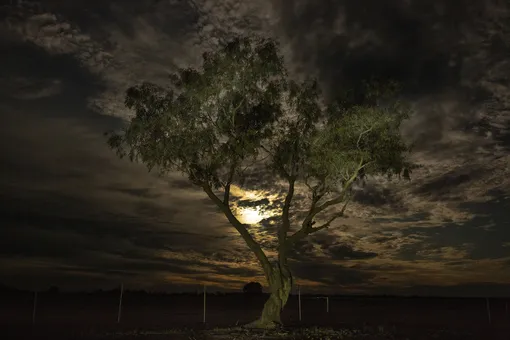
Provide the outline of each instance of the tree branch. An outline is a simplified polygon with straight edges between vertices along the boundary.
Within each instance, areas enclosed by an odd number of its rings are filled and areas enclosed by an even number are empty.
[[[316,186],[313,190],[312,195],[312,201],[307,215],[304,220],[302,224],[302,228],[313,225],[313,217],[317,214],[315,213],[314,213],[316,209],[318,201],[324,196],[324,193],[317,193],[317,188]]]
[[[238,105],[234,108],[233,108],[231,116],[231,123],[235,130],[234,124],[235,126],[235,117],[237,113],[241,107],[245,102],[246,101],[246,97],[243,97]]]
[[[364,135],[372,131],[373,127],[370,127],[370,128],[360,133],[360,134],[358,138],[357,143],[356,145],[358,149],[360,149],[359,145],[361,140],[363,136]]]
[[[329,207],[340,203],[346,198],[347,192],[349,188],[356,179],[358,176],[360,171],[366,166],[372,162],[363,163],[363,159],[361,159],[357,168],[343,186],[341,195],[335,198],[325,202],[319,206],[314,210],[316,210],[315,215]]]
[[[282,164],[278,163],[277,162],[276,167],[281,171],[281,175],[289,181],[292,174],[288,173],[284,166]],[[268,155],[272,156],[273,157],[276,155],[273,153],[267,148],[263,145],[260,145],[263,150],[268,153]]]
[[[217,206],[224,214],[232,225],[239,233],[243,238],[248,246],[250,248],[257,258],[264,270],[264,273],[268,281],[270,280],[272,269],[271,265],[268,259],[260,245],[255,241],[246,228],[233,214],[229,206],[225,205],[222,201],[212,190],[211,186],[208,184],[202,184],[202,187],[209,197]]]
[[[262,144],[260,144],[260,146],[264,151],[268,153],[268,155],[274,156],[274,154],[266,147]]]
[[[284,246],[287,237],[287,233],[290,229],[290,222],[289,213],[290,207],[294,194],[295,178],[291,177],[289,180],[289,185],[287,194],[285,200],[282,213],[282,226],[279,231],[279,240],[280,246]]]
[[[338,212],[334,214],[333,215],[327,222],[318,227],[312,228],[311,227],[311,232],[309,232],[309,234],[325,229],[329,227],[333,221],[340,217],[345,216],[345,211],[346,207],[350,200],[351,196],[352,195],[348,195],[346,200],[345,201],[343,206],[342,207],[341,211]]]
[[[236,162],[232,162],[229,172],[227,181],[224,188],[225,188],[224,195],[223,204],[228,207],[229,207],[230,190],[233,179],[235,172]]]
[[[315,228],[313,226],[314,222],[313,220],[315,216],[329,207],[340,203],[345,202],[341,212],[342,216],[349,201],[348,196],[348,190],[358,175],[360,170],[368,164],[368,163],[363,164],[363,159],[361,159],[357,168],[350,177],[343,185],[342,192],[339,196],[323,203],[321,205],[317,205],[318,200],[322,197],[321,195],[318,199],[316,195],[312,199],[312,203],[307,215],[303,221],[301,228],[289,237],[287,242],[291,244],[308,235],[328,227],[335,219],[341,215],[337,216],[323,225]]]
[[[290,229],[290,220],[289,213],[292,200],[294,196],[295,184],[295,177],[289,177],[288,181],[289,187],[285,199],[282,214],[282,224],[278,230],[278,263],[280,270],[283,274],[288,275],[293,279],[288,268],[287,257],[288,256],[287,251],[288,251],[287,234]]]

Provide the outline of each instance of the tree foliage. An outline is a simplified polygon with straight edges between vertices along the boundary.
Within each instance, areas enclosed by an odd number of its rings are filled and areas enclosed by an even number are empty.
[[[391,174],[409,173],[410,165],[406,158],[408,147],[401,138],[399,130],[401,122],[408,117],[408,110],[397,101],[382,106],[373,101],[392,94],[393,88],[367,83],[365,103],[345,108],[337,103],[325,109],[321,105],[319,88],[315,81],[296,82],[288,78],[277,44],[270,39],[234,39],[218,51],[204,53],[202,69],[185,68],[170,76],[170,84],[168,88],[146,82],[129,88],[126,93],[125,105],[136,112],[128,126],[119,134],[111,134],[109,143],[119,154],[144,163],[150,169],[156,167],[163,172],[176,170],[186,174],[193,183],[199,185],[208,184],[217,189],[223,187],[241,173],[242,161],[256,158],[263,149],[272,156],[268,166],[280,177],[298,180],[315,179],[328,191],[349,180],[352,175]]]
[[[280,116],[279,97],[283,84],[285,72],[281,58],[277,54],[276,44],[268,40],[260,39],[253,41],[249,39],[238,39],[228,44],[219,52],[206,52],[203,56],[203,67],[200,71],[191,68],[181,69],[170,77],[170,88],[165,88],[149,83],[145,83],[129,88],[126,94],[125,105],[135,111],[135,116],[121,135],[112,135],[109,144],[118,151],[121,156],[126,155],[145,164],[151,169],[155,167],[164,172],[174,170],[184,172],[194,184],[201,185],[207,183],[216,188],[224,186],[232,172],[232,167],[238,173],[240,164],[247,159],[256,157],[262,140],[272,135],[272,125]]]

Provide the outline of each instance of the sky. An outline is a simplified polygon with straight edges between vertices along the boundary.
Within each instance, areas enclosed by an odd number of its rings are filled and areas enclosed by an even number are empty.
[[[409,182],[370,178],[347,209],[347,217],[298,245],[291,258],[291,266],[302,291],[344,294],[407,294],[461,296],[510,296],[510,6],[503,1],[375,0],[352,1],[280,0],[241,1],[233,0],[50,0],[18,5],[2,0],[0,10],[0,139],[0,283],[26,289],[47,289],[51,284],[66,289],[108,289],[123,283],[126,288],[170,291],[196,290],[205,283],[212,290],[240,290],[247,281],[265,281],[255,259],[229,223],[202,192],[177,173],[164,177],[146,171],[145,166],[118,159],[106,144],[104,132],[122,127],[132,114],[122,105],[125,89],[144,80],[162,85],[177,67],[198,66],[203,51],[217,47],[219,42],[235,34],[263,34],[278,40],[292,78],[317,77],[326,98],[331,98],[366,76],[392,77],[404,84],[403,97],[412,103],[414,114],[401,131],[406,139],[415,144],[413,158],[422,165]],[[235,191],[236,205],[255,206],[259,203],[277,203],[284,188],[271,177],[259,175]],[[264,245],[274,241],[273,221],[266,219],[248,229]],[[306,207],[306,195],[298,188],[293,222]],[[249,207],[242,218],[249,223]]]

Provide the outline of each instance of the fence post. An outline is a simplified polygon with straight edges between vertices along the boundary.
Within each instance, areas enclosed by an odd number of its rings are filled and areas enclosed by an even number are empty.
[[[489,298],[486,298],[486,302],[487,312],[488,316],[489,324],[491,324],[491,314],[490,307]]]
[[[117,323],[120,323],[121,317],[122,302],[123,296],[123,284],[121,284],[120,291],[119,305],[118,310],[118,314]]]
[[[326,312],[329,313],[329,297],[326,297]]]
[[[203,322],[205,325],[206,321],[206,286],[204,283],[203,290]]]
[[[37,298],[38,294],[36,290],[34,293],[33,309],[32,318],[32,323],[34,326],[35,322],[36,316]]]
[[[509,316],[508,313],[508,301],[506,301],[505,306],[505,312],[506,318],[507,320]]]
[[[300,285],[298,285],[298,305],[299,317],[299,321],[303,320],[302,319],[301,306],[301,298],[300,289]]]

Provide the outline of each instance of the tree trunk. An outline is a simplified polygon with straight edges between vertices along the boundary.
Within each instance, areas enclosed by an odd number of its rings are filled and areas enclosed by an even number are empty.
[[[272,274],[267,276],[270,276],[269,284],[271,292],[269,297],[264,306],[263,310],[259,319],[245,326],[247,327],[252,328],[257,328],[270,329],[282,324],[280,316],[281,316],[281,312],[286,304],[292,288],[292,277],[288,268],[281,270],[279,265],[272,268]]]

